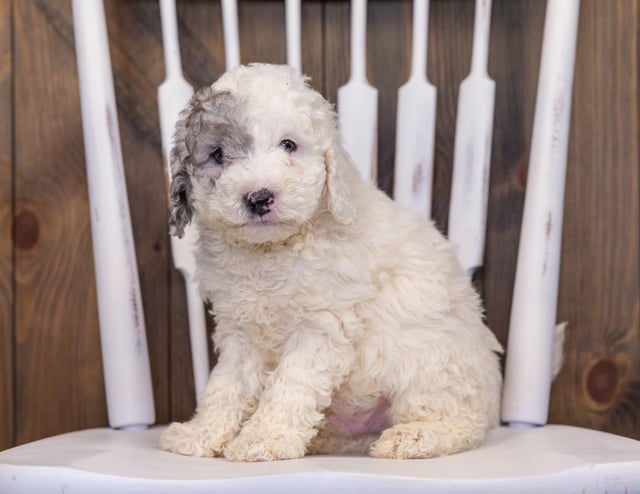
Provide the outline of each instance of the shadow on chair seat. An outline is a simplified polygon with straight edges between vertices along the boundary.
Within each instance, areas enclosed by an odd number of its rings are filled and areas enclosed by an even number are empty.
[[[38,441],[0,453],[0,493],[41,493],[80,492],[103,493],[125,492],[132,493],[161,492],[165,493],[328,492],[336,493],[359,492],[373,493],[406,492],[470,492],[505,493],[528,492],[618,492],[623,493],[640,492],[640,442],[611,434],[576,427],[551,425],[532,429],[498,428],[491,432],[483,446],[470,452],[428,460],[384,460],[355,456],[311,456],[298,460],[251,464],[233,463],[223,459],[185,457],[164,452],[157,448],[161,427],[140,431],[118,431],[110,429],[94,429],[70,433]]]

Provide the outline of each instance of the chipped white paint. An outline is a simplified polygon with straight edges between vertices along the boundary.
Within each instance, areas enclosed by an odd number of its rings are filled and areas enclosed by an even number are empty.
[[[414,0],[413,9],[413,22],[411,72],[409,80],[399,89],[398,98],[394,187],[394,197],[396,201],[408,208],[421,213],[428,220],[431,216],[432,187],[436,107],[436,87],[428,82],[426,75],[428,34],[428,18],[429,4],[428,0]]]
[[[166,77],[158,89],[158,101],[165,176],[168,191],[170,187],[171,176],[169,159],[175,125],[180,111],[185,107],[193,93],[193,89],[184,78],[182,73],[175,0],[160,0],[160,4]],[[187,299],[190,340],[195,390],[197,397],[204,389],[210,372],[205,309],[196,284],[193,279],[195,272],[195,264],[193,248],[197,236],[197,229],[193,224],[186,228],[184,238],[171,237],[171,246],[174,264],[184,277]]]
[[[73,15],[90,205],[92,233],[102,351],[109,420],[110,425],[115,428],[145,427],[155,421],[153,395],[143,312],[124,173],[106,25],[102,0],[73,0]]]
[[[338,89],[338,99],[339,123],[345,146],[363,178],[375,181],[377,174],[377,125],[378,91],[368,83],[366,76],[366,21],[367,5],[366,0],[351,0],[351,71],[350,78],[346,84]]]
[[[301,0],[285,0],[286,22],[287,64],[295,68],[298,74],[302,74],[301,49]]]
[[[457,246],[459,262],[470,277],[483,262],[486,227],[495,91],[495,82],[488,77],[487,70],[491,13],[491,0],[476,0],[471,71],[469,75],[462,83],[459,90],[458,107],[456,125],[452,187],[448,228],[449,239]]]
[[[547,420],[552,369],[552,354],[556,316],[566,169],[576,42],[580,0],[549,0],[547,6],[530,157],[525,201],[513,298],[506,363],[502,417],[504,421],[514,423],[544,424]]]
[[[237,0],[222,0],[221,4],[222,8],[223,32],[224,37],[225,57],[226,69],[228,70],[241,64],[238,23],[237,4]]]

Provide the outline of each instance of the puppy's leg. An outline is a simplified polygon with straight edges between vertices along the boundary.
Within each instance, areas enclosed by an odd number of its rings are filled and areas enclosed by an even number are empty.
[[[270,375],[256,411],[243,427],[239,435],[224,447],[224,456],[234,461],[266,461],[304,457],[308,444],[317,432],[316,428],[323,418],[322,411],[330,405],[332,392],[339,386],[351,365],[352,353],[350,346],[344,339],[338,321],[332,317],[322,317],[322,323],[315,327],[299,328],[291,346],[281,358],[277,368]]]
[[[224,445],[239,433],[241,425],[257,406],[257,398],[261,392],[264,370],[261,358],[252,352],[248,346],[239,341],[228,339],[202,395],[194,417],[188,422],[171,424],[161,436],[160,445],[162,449],[176,453],[193,456],[220,456]]]
[[[469,426],[466,420],[460,418],[454,419],[450,418],[446,420],[416,421],[398,424],[382,432],[380,439],[371,446],[370,451],[371,456],[382,458],[395,458],[400,459],[429,458],[456,453],[472,449],[480,445],[487,432],[483,429]]]
[[[473,393],[456,395],[451,389],[433,387],[428,389],[408,389],[393,399],[389,417],[393,426],[383,431],[380,437],[371,447],[370,452],[372,456],[383,458],[428,458],[461,452],[479,446],[490,428],[497,425],[496,413],[499,397],[495,397],[497,403],[493,404],[479,393]]]

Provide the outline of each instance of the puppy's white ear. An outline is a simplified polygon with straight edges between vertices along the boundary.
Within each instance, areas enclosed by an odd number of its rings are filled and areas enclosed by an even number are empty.
[[[328,209],[336,221],[341,224],[346,225],[351,224],[354,220],[356,212],[352,194],[352,187],[355,172],[347,161],[348,159],[344,151],[334,146],[328,149],[325,155],[325,160],[327,171],[327,195]]]

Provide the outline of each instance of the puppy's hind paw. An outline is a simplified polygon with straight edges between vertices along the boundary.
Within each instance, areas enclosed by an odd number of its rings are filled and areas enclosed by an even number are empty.
[[[405,459],[431,458],[465,451],[479,446],[485,434],[483,430],[461,430],[449,424],[445,426],[438,424],[422,422],[417,422],[399,424],[385,430],[377,441],[371,447],[369,452],[371,456],[382,458]]]
[[[174,422],[160,435],[160,446],[163,450],[187,456],[210,457],[221,456],[223,446],[221,442],[215,440],[207,430],[194,427],[191,423],[182,423]]]

